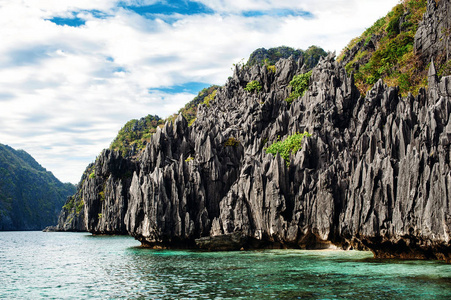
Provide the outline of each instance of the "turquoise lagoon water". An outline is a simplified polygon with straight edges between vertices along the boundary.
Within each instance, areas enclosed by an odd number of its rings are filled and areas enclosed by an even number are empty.
[[[263,251],[213,252],[155,250],[139,248],[139,243],[130,237],[115,237],[93,236],[83,233],[4,232],[0,232],[0,299],[138,299],[371,299],[451,299],[451,265],[435,261],[374,260],[369,252],[343,251],[267,250]]]

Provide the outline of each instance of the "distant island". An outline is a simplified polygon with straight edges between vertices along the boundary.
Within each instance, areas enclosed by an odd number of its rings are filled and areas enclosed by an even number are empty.
[[[75,193],[76,189],[73,184],[60,182],[53,174],[44,168],[31,156],[26,152],[22,150],[16,150],[6,145],[0,144],[0,231],[11,230],[41,230],[48,226],[56,223],[62,205],[66,202],[67,197]]]

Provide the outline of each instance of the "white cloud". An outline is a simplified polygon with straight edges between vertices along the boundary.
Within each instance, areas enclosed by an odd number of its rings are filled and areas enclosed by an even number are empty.
[[[304,49],[313,44],[318,45],[327,50],[341,50],[349,40],[359,34],[390,9],[398,1],[347,1],[341,0],[311,1],[246,1],[198,0],[203,4],[215,10],[216,14],[174,15],[167,24],[164,17],[150,19],[115,5],[118,1],[96,0],[0,1],[0,107],[0,142],[27,151],[61,180],[77,182],[86,166],[102,149],[107,147],[125,122],[149,114],[156,114],[165,117],[175,112],[196,95],[188,93],[171,94],[158,92],[158,88],[195,82],[222,84],[231,73],[231,66],[258,48],[285,45]],[[259,17],[244,17],[243,11],[290,9],[312,12],[313,17],[264,15]],[[59,26],[46,19],[54,17],[74,17],[73,13],[87,22],[81,27]],[[127,5],[150,5],[156,1],[128,0]],[[105,13],[107,17],[99,18],[92,10]]]
[[[364,15],[373,14],[376,12],[380,12],[381,16],[386,14],[392,7],[396,5],[398,1],[388,0],[367,0],[363,1],[355,0],[303,0],[299,1],[287,0],[230,0],[226,1],[222,0],[195,0],[198,2],[218,12],[225,13],[241,13],[247,11],[268,11],[276,9],[301,10],[312,13],[315,15],[324,12],[331,12],[338,15],[346,14],[351,17],[356,17],[359,13]]]

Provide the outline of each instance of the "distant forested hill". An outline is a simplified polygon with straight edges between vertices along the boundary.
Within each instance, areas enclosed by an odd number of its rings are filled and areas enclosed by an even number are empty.
[[[67,197],[75,193],[75,186],[69,183],[62,183],[50,172],[44,168],[31,156],[26,152],[22,150],[16,150],[6,145],[0,144],[0,230],[40,230],[50,225],[56,224],[58,215],[62,206],[65,202]]]

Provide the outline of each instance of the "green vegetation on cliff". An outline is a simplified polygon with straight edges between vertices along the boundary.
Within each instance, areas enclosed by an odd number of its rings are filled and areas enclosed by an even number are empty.
[[[276,155],[278,152],[285,161],[288,166],[290,162],[290,155],[295,153],[301,149],[302,141],[304,137],[309,137],[312,135],[307,132],[302,133],[298,133],[288,136],[285,140],[276,142],[274,143],[266,149],[266,153]]]
[[[50,172],[45,169],[26,152],[22,150],[15,150],[9,146],[0,144],[0,230],[42,230],[47,226],[56,224],[58,214],[67,197],[75,193],[75,186],[69,183],[62,183]]]
[[[210,105],[210,101],[213,101],[216,96],[217,92],[217,88],[211,91],[211,89],[214,87],[210,87],[205,93],[201,91],[201,92],[203,96],[205,94],[203,103],[207,105],[208,106]],[[196,104],[192,106],[194,109],[193,113],[188,114],[186,111],[181,110],[178,112],[183,114],[182,115],[186,118],[190,125],[193,123],[196,118],[197,112],[197,108],[198,104]],[[192,101],[188,104],[190,104],[194,101]]]
[[[420,87],[425,87],[427,84],[427,62],[421,61],[418,56],[414,54],[414,38],[420,22],[426,10],[426,0],[403,0],[400,4],[396,5],[386,16],[376,21],[374,25],[366,30],[360,37],[353,39],[343,51],[338,60],[343,61],[346,65],[346,71],[354,74],[355,83],[362,94],[366,93],[379,79],[383,79],[389,86],[399,86],[401,94],[405,95],[409,92],[417,94]]]
[[[284,99],[290,104],[296,99],[303,96],[308,88],[308,87],[310,83],[310,76],[311,78],[312,71],[303,74],[295,75],[291,81],[290,80],[290,85],[293,89],[288,98]]]
[[[221,86],[215,85],[210,85],[212,86],[202,89],[194,99],[189,102],[175,114],[167,118],[165,121],[169,121],[174,122],[178,114],[182,114],[191,126],[192,122],[193,123],[196,118],[197,114],[197,107],[201,104],[205,104],[209,105],[210,101],[214,100],[217,90]]]
[[[247,66],[252,66],[258,64],[263,65],[265,62],[269,65],[274,65],[279,60],[283,58],[288,58],[292,56],[297,60],[303,55],[303,51],[299,49],[295,49],[290,47],[284,46],[273,48],[268,49],[262,48],[256,49],[250,56],[247,62]]]
[[[155,115],[149,115],[139,120],[134,119],[129,121],[119,130],[118,134],[109,147],[111,150],[120,151],[123,156],[135,156],[143,149],[150,140],[151,135],[156,132],[157,127],[162,127],[166,121],[174,122],[178,114],[182,114],[190,125],[196,120],[197,112],[197,107],[201,104],[209,105],[213,101],[220,86],[213,85],[200,91],[196,97],[179,110],[177,114],[173,114],[164,120]],[[275,63],[281,59],[292,56],[296,59],[303,58],[308,70],[314,67],[322,56],[328,55],[322,48],[315,46],[310,46],[306,51],[283,46],[280,47],[267,49],[261,48],[256,50],[251,54],[246,66],[250,67],[256,64],[264,65],[271,72],[276,73]],[[262,88],[260,83],[256,81],[248,83],[246,90],[250,92],[259,92]],[[294,94],[294,97],[298,94]]]
[[[149,141],[152,134],[156,132],[157,127],[164,125],[164,120],[157,116],[149,115],[139,120],[134,119],[127,122],[119,131],[117,136],[111,144],[109,149],[120,151],[124,156],[128,155],[131,149],[135,149],[136,150],[144,148]]]
[[[278,61],[283,58],[286,59],[292,56],[296,60],[302,57],[304,58],[304,62],[307,68],[310,69],[314,67],[322,56],[326,56],[327,54],[322,48],[315,46],[310,46],[307,50],[295,49],[290,47],[284,46],[280,46],[282,47],[270,48],[271,49],[260,48],[254,51],[250,56],[246,64],[247,66],[260,65],[266,65],[269,71],[276,71],[273,67],[276,63]]]
[[[77,190],[75,194],[69,197],[66,202],[62,208],[58,221],[57,227],[47,228],[51,231],[53,230],[64,231],[86,231],[84,219],[84,209],[85,203],[82,195],[83,191],[82,187],[87,180],[95,180],[95,166],[92,162],[84,171],[80,181],[77,186]]]
[[[257,92],[257,93],[261,91],[262,87],[259,81],[253,80],[255,81],[248,82],[244,90],[250,93]]]
[[[179,114],[183,115],[190,126],[196,119],[198,105],[203,104],[209,106],[214,99],[220,86],[214,85],[209,87],[202,89],[194,99],[189,102],[175,114],[163,119],[156,115],[149,115],[139,120],[134,119],[129,121],[119,130],[118,134],[109,147],[111,150],[120,151],[123,156],[136,156],[142,150],[150,140],[151,135],[156,132],[157,127],[162,127],[168,121],[173,123]],[[254,65],[259,64],[266,67],[269,72],[276,73],[275,63],[281,59],[285,59],[293,56],[296,60],[302,57],[307,68],[310,69],[314,67],[322,56],[328,55],[322,48],[315,46],[311,46],[306,50],[295,49],[290,47],[282,46],[280,47],[267,49],[263,48],[258,49],[253,52],[245,66],[250,67]],[[293,82],[294,90],[291,101],[300,96],[299,89],[303,89],[305,85],[299,88],[299,80],[305,82],[305,76],[312,74],[307,72],[307,75],[299,75],[303,78],[296,77]],[[247,84],[245,90],[251,93],[261,91],[262,87],[258,81],[252,81]],[[93,177],[95,174],[89,174]]]
[[[203,103],[209,105],[210,101],[213,101],[219,86],[213,85],[200,91],[196,97],[185,105],[185,107],[181,108],[178,113],[171,116],[165,119],[161,119],[158,115],[149,115],[138,120],[134,119],[129,121],[119,130],[118,134],[109,147],[111,150],[120,151],[123,156],[133,156],[139,153],[140,150],[144,149],[146,144],[150,141],[152,134],[156,132],[157,127],[162,127],[167,121],[174,122],[179,113],[183,115],[190,125],[194,122],[196,118],[198,105],[203,104]],[[93,177],[94,173],[89,175]]]

